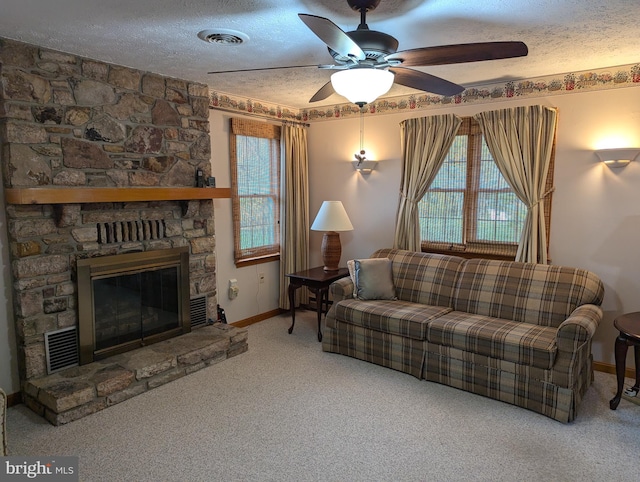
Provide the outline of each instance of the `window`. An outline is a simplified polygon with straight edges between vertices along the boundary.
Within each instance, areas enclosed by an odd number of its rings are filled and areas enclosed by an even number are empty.
[[[230,154],[232,189],[232,200],[234,239],[234,253],[236,265],[270,261],[279,256],[280,249],[279,216],[279,203],[280,127],[262,122],[231,118]]]
[[[445,160],[428,191],[418,205],[422,250],[458,254],[466,252],[476,255],[511,258],[515,256],[527,211],[526,206],[517,197],[499,171],[489,151],[478,123],[473,118],[465,118]],[[549,194],[544,201],[548,241],[551,200]],[[553,153],[547,181],[547,191],[553,186]]]

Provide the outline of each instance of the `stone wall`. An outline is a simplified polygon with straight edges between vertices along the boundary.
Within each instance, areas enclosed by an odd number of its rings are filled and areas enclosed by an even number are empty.
[[[61,188],[96,187],[194,187],[197,167],[210,174],[210,147],[207,86],[122,67],[0,38],[0,151],[4,188],[55,187]],[[215,318],[216,299],[214,217],[212,200],[181,202],[128,202],[40,205],[7,205],[7,225],[10,248],[20,375],[22,381],[46,375],[44,333],[77,324],[75,263],[78,258],[190,245],[191,297],[207,296],[207,316]]]

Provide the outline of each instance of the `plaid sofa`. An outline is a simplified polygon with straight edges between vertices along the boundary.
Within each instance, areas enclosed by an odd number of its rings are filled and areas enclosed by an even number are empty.
[[[575,419],[577,407],[593,378],[591,348],[592,338],[602,317],[603,284],[596,275],[586,270],[567,267],[458,257],[381,248],[373,254],[374,258],[386,257],[392,260],[392,270],[397,300],[361,300],[353,298],[353,281],[348,276],[330,285],[334,302],[327,316],[322,345],[324,351],[342,354],[405,372],[418,378],[441,383],[523,407],[563,422]]]

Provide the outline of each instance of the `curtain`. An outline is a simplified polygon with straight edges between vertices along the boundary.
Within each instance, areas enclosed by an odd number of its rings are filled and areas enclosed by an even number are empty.
[[[462,120],[453,113],[443,115],[409,119],[400,123],[401,129],[402,157],[403,162],[399,203],[397,212],[394,242],[394,247],[414,251],[420,251],[420,235],[418,209],[418,204],[433,181],[451,146]]]
[[[516,256],[516,261],[547,264],[548,260],[544,205],[542,201],[549,193],[545,189],[552,151],[557,119],[557,109],[536,105],[478,113],[474,116],[480,124],[489,149],[500,171],[518,197],[527,207],[527,213]]]
[[[281,180],[281,213],[280,217],[281,227],[280,280],[280,289],[279,308],[289,310],[288,287],[288,280],[286,274],[304,270],[309,268],[309,204],[307,130],[303,127],[285,124],[282,128],[281,147],[282,157]],[[301,303],[308,304],[308,290],[296,290],[296,305]]]

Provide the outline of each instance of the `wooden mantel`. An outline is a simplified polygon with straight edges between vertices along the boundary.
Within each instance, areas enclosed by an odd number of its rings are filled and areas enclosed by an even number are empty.
[[[167,201],[179,201],[230,198],[230,188],[223,188],[163,187],[83,188],[79,187],[51,188],[5,188],[5,199],[8,204],[67,204],[113,202]]]

